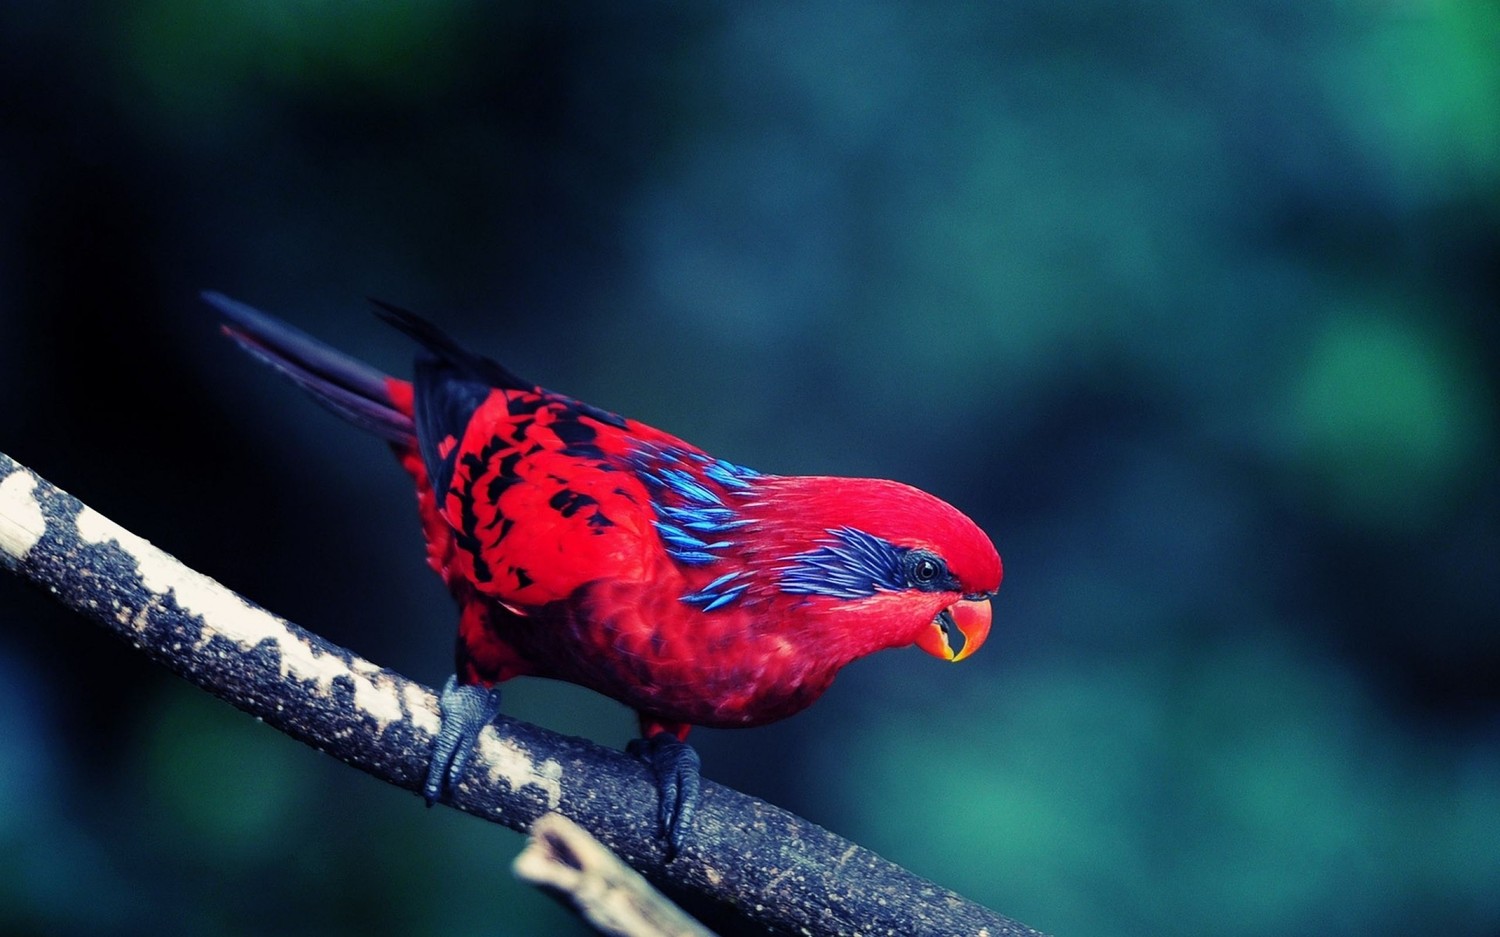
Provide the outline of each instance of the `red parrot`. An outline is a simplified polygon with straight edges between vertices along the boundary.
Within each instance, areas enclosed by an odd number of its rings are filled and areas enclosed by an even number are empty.
[[[460,606],[455,669],[441,696],[442,724],[423,792],[431,804],[460,778],[478,734],[499,712],[499,683],[525,674],[566,680],[612,697],[637,711],[642,735],[630,749],[649,762],[658,779],[661,829],[673,854],[683,842],[699,787],[697,754],[684,742],[692,725],[744,728],[794,715],[820,697],[843,666],[874,651],[914,644],[942,660],[961,661],[980,647],[991,628],[991,598],[1002,581],[1002,562],[990,539],[966,515],[930,494],[890,480],[769,475],[717,458],[672,435],[528,382],[489,358],[465,351],[424,319],[379,302],[382,317],[422,345],[411,382],[386,375],[259,311],[217,293],[203,296],[223,316],[223,331],[251,354],[286,375],[337,414],[387,440],[414,482],[429,561]]]

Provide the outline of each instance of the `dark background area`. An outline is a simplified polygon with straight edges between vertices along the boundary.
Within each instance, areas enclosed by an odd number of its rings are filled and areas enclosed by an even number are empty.
[[[394,373],[407,368],[412,349],[368,314],[367,294],[414,308],[521,373],[769,472],[894,476],[954,501],[994,535],[1008,568],[986,649],[953,669],[910,649],[856,663],[808,713],[767,729],[695,733],[708,776],[772,800],[1005,913],[1057,934],[1500,934],[1500,491],[1496,479],[1500,187],[1500,8],[1494,3],[1047,3],[563,4],[406,0],[376,4],[76,0],[0,7],[0,448],[186,562],[310,629],[434,685],[451,667],[452,607],[424,565],[408,483],[381,444],[329,416],[219,339],[197,292],[210,287],[260,306]],[[520,836],[421,802],[296,744],[187,685],[8,578],[0,586],[0,930],[9,933],[543,934],[573,927],[563,911],[510,879]],[[628,711],[576,687],[517,681],[506,709],[558,730],[622,745],[635,728]]]

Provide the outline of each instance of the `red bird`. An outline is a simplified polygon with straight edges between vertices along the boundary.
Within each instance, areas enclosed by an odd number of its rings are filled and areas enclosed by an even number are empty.
[[[223,330],[245,350],[286,375],[339,415],[387,440],[414,481],[429,563],[442,577],[460,606],[455,672],[441,694],[442,725],[424,789],[430,804],[460,778],[478,733],[499,712],[499,683],[520,675],[551,677],[589,687],[637,710],[642,736],[630,749],[651,763],[659,782],[661,826],[674,853],[688,827],[699,784],[697,754],[684,741],[692,725],[741,728],[792,716],[821,696],[844,665],[875,651],[914,644],[942,660],[960,661],[980,648],[991,626],[991,597],[1001,584],[1002,562],[988,537],[958,509],[913,487],[887,480],[767,475],[714,457],[680,438],[525,381],[491,359],[467,352],[423,319],[382,303],[382,317],[423,345],[411,383],[385,375],[262,313],[217,293],[204,294],[224,318]]]

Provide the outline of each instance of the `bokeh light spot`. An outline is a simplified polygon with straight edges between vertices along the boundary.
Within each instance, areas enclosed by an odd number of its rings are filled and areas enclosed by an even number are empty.
[[[1457,492],[1457,483],[1471,470],[1484,445],[1487,420],[1477,374],[1433,325],[1389,316],[1362,314],[1335,318],[1314,339],[1294,388],[1284,428],[1293,448],[1293,458],[1316,484],[1318,494],[1334,512],[1375,525],[1406,525],[1441,510]]]

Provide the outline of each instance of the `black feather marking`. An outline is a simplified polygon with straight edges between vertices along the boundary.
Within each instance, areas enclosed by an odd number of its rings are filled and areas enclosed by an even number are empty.
[[[590,495],[568,489],[562,489],[553,495],[548,502],[551,508],[558,511],[561,517],[570,518],[580,510],[587,507],[598,505],[598,501]]]
[[[489,465],[507,445],[503,439],[493,439],[477,454],[471,452],[463,456],[463,464],[467,472],[466,483],[455,491],[460,509],[458,522],[454,531],[455,544],[469,553],[473,563],[476,580],[482,583],[492,580],[493,574],[484,555],[484,545],[479,535],[479,518],[475,508],[476,496],[475,487]],[[447,487],[437,490],[441,493],[446,493]]]
[[[604,452],[597,443],[598,433],[596,429],[583,421],[582,414],[577,410],[559,407],[556,418],[550,427],[563,446],[562,452],[566,455],[598,461],[600,468],[609,469]]]
[[[501,473],[492,478],[486,488],[486,496],[490,504],[497,504],[504,492],[520,481],[518,477]],[[502,516],[497,513],[497,518]]]
[[[545,401],[540,395],[529,393],[509,395],[507,399],[507,414],[513,417],[528,417],[528,419],[517,419],[515,423],[518,432],[531,424],[535,419],[530,419],[537,411],[541,409]]]
[[[579,413],[592,418],[602,423],[621,429],[628,429],[627,421],[622,417],[614,413],[580,401],[571,401]]]
[[[565,447],[592,444],[597,438],[597,432],[571,414],[561,414],[551,426],[552,430]]]

